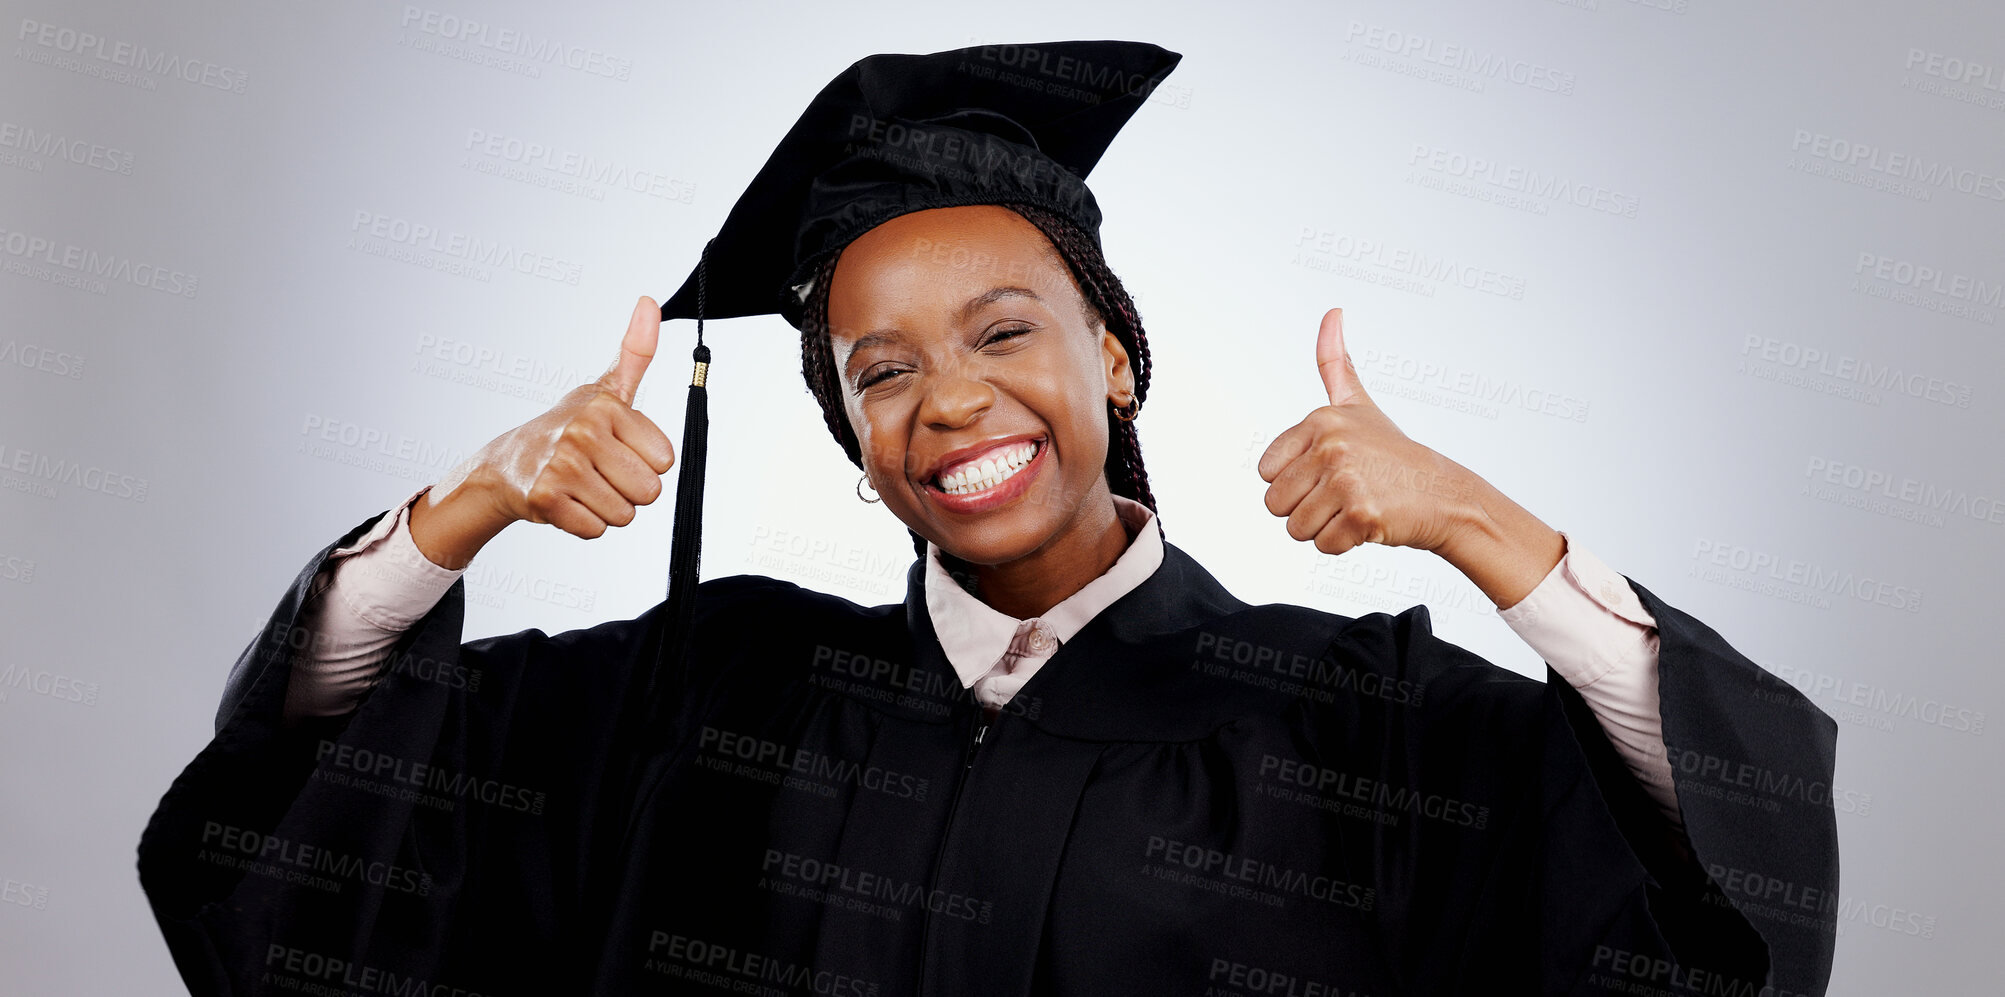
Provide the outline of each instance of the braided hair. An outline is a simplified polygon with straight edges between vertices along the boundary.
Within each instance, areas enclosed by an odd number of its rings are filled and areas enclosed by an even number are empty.
[[[1063,216],[1034,204],[1003,204],[1038,228],[1068,267],[1080,291],[1089,320],[1106,325],[1127,351],[1135,380],[1134,410],[1145,400],[1150,376],[1150,359],[1146,335],[1132,299],[1107,264],[1096,239]],[[862,467],[860,446],[849,425],[843,403],[828,328],[829,290],[840,251],[831,254],[815,268],[801,326],[802,373],[809,389],[821,407],[827,427],[854,465]],[[1111,493],[1133,499],[1156,512],[1134,422],[1116,417],[1112,400],[1106,402],[1110,442],[1104,468]],[[926,540],[908,527],[917,555],[925,556]]]

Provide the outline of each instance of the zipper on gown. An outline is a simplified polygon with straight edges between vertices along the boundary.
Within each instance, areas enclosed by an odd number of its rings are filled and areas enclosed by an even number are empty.
[[[940,869],[961,802],[962,791],[991,723],[985,712],[978,712],[972,734],[968,739],[964,765],[957,775],[950,802],[947,818],[929,875],[927,898],[939,889]],[[933,913],[929,901],[923,918],[917,981],[919,994],[924,995],[926,984],[926,974],[930,956],[930,941]]]

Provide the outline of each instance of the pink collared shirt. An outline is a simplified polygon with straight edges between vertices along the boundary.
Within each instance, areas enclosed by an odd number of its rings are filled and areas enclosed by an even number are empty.
[[[1555,671],[1579,692],[1629,768],[1674,826],[1683,827],[1662,734],[1657,686],[1658,636],[1653,620],[1625,579],[1560,531],[1566,545],[1560,561],[1524,599],[1497,612]],[[419,551],[408,529],[409,507],[432,487],[427,484],[349,546],[336,549],[313,582],[301,611],[301,626],[321,636],[297,656],[285,707],[287,717],[333,716],[354,708],[402,633],[430,610],[463,572],[436,566]],[[991,711],[1006,703],[1060,647],[1102,611],[1153,574],[1163,560],[1161,533],[1152,509],[1118,494],[1112,500],[1131,542],[1112,567],[1039,617],[1019,621],[990,607],[957,582],[943,565],[937,545],[927,544],[926,606],[947,658],[976,699]]]
[[[1131,541],[1112,567],[1039,617],[1025,620],[1014,619],[987,605],[961,585],[944,566],[938,546],[928,542],[925,588],[928,612],[946,655],[962,682],[991,714],[1006,703],[1058,649],[1103,610],[1152,575],[1163,560],[1162,542],[1153,511],[1132,499],[1114,495],[1116,511]]]

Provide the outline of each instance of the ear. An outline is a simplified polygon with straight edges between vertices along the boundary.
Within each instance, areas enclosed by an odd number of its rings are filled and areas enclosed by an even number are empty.
[[[1106,330],[1103,323],[1099,327],[1103,365],[1106,375],[1106,389],[1110,400],[1117,401],[1121,398],[1132,398],[1135,394],[1135,380],[1127,349],[1113,332]]]

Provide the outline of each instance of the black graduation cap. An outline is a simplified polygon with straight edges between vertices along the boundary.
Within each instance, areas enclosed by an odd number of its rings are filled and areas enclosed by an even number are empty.
[[[703,319],[779,313],[798,330],[813,269],[862,233],[897,215],[937,207],[1014,202],[1041,205],[1071,220],[1097,240],[1101,214],[1084,180],[1115,136],[1182,56],[1150,43],[1100,40],[977,46],[929,54],[878,54],[856,61],[819,92],[745,190],[683,284],[661,307],[662,319],[696,318],[697,345],[682,447],[669,580],[670,633],[661,660],[673,665],[687,638],[697,580],[707,425],[706,375],[711,353],[702,340]]]

